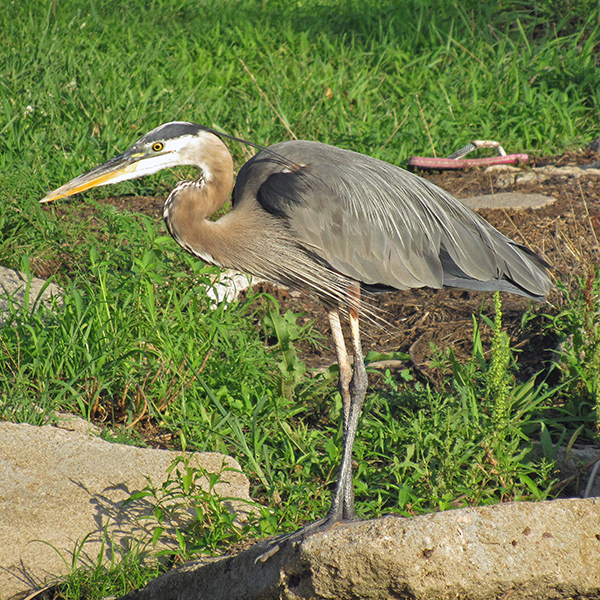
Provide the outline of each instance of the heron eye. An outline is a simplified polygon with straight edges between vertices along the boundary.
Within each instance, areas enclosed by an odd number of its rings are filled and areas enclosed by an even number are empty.
[[[157,142],[152,145],[152,147],[153,151],[158,152],[162,150],[164,148],[164,144],[160,142]]]

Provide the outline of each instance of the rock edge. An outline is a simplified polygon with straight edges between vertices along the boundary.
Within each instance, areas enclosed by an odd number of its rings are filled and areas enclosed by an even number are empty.
[[[544,600],[598,598],[600,594],[600,501],[592,498],[559,500],[536,503],[511,503],[461,509],[407,518],[393,516],[338,526],[327,532],[314,535],[300,543],[286,545],[265,562],[256,561],[266,548],[265,541],[237,556],[194,562],[169,572],[149,583],[145,588],[126,595],[120,600],[227,600],[243,598],[247,600],[289,599],[426,598],[430,599],[495,600],[500,598]]]

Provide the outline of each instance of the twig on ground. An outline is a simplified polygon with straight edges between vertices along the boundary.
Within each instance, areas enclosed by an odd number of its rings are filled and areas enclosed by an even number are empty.
[[[250,76],[265,100],[276,115],[293,138],[293,139],[297,139],[297,136],[293,132],[286,121],[273,105],[270,101],[266,94],[262,89],[254,76],[242,59],[240,57],[240,61],[244,68]]]
[[[427,135],[428,136],[434,158],[437,158],[437,156],[433,142],[430,132],[428,124],[425,118],[424,112],[421,106],[419,99],[418,94],[415,94],[415,98],[418,106],[421,117],[422,118]]]

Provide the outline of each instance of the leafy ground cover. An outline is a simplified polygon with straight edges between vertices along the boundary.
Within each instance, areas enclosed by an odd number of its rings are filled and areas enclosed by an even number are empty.
[[[39,423],[56,409],[70,410],[107,425],[106,436],[126,442],[236,454],[251,479],[253,496],[266,507],[242,530],[235,529],[217,505],[195,488],[193,471],[162,490],[147,490],[160,511],[165,496],[175,496],[201,510],[195,527],[181,532],[178,562],[198,553],[217,553],[250,538],[292,529],[324,513],[339,462],[341,405],[323,314],[311,299],[266,287],[231,305],[214,305],[206,292],[218,271],[186,256],[165,233],[158,220],[164,193],[186,170],[95,191],[86,198],[43,209],[37,203],[46,191],[126,148],[137,137],[163,121],[182,119],[199,122],[265,145],[292,137],[328,142],[401,164],[411,155],[445,155],[474,138],[495,138],[509,149],[545,155],[584,146],[597,136],[600,97],[597,2],[573,2],[567,18],[558,3],[361,1],[95,2],[68,1],[47,3],[11,2],[0,15],[5,46],[0,58],[0,263],[56,279],[66,290],[64,305],[30,314],[15,307],[0,334],[0,418]],[[365,327],[372,383],[356,449],[356,484],[359,516],[370,517],[393,511],[407,515],[465,505],[550,497],[562,491],[551,465],[556,445],[597,439],[598,369],[599,358],[597,244],[600,204],[597,183],[548,181],[542,189],[557,196],[557,204],[534,214],[489,212],[486,216],[503,231],[539,251],[557,268],[559,287],[545,307],[505,296],[501,307],[491,297],[452,291],[411,291],[381,299],[390,328]],[[90,598],[126,592],[157,572],[141,566],[132,553],[119,565],[77,569],[55,597]],[[457,196],[492,190],[495,180],[482,173],[431,176]],[[238,166],[250,155],[243,146],[230,145]],[[530,456],[531,440],[540,440],[545,453],[540,460]],[[396,369],[374,367],[381,358],[396,360]],[[594,157],[571,153],[559,160],[592,161]],[[552,352],[562,342],[559,360]]]

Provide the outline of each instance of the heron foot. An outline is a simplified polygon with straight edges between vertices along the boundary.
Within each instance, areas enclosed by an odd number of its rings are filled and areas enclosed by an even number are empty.
[[[256,558],[255,563],[260,562],[265,562],[275,554],[285,545],[296,542],[302,541],[312,535],[330,530],[337,524],[344,524],[358,521],[358,519],[343,519],[336,516],[327,516],[290,533],[280,535],[271,540],[268,544],[266,551]]]

